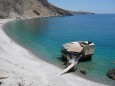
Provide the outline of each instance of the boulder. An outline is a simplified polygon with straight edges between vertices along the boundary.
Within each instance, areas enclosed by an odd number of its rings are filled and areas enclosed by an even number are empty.
[[[108,77],[113,79],[114,81],[115,79],[115,69],[109,69],[107,73],[107,75]]]

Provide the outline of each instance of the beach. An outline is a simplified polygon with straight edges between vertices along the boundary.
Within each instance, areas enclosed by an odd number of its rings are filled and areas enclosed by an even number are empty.
[[[107,85],[91,81],[85,79],[78,76],[72,75],[74,74],[69,73],[62,75],[59,74],[63,71],[63,70],[53,65],[42,60],[38,58],[30,52],[21,46],[17,44],[11,39],[6,35],[2,28],[4,24],[10,21],[12,21],[12,19],[2,19],[4,20],[0,20],[0,86],[77,86],[107,86]]]

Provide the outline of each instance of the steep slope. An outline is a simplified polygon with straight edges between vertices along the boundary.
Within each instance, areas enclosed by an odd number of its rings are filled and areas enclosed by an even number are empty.
[[[0,0],[0,18],[21,18],[30,17],[28,18],[33,17],[47,17],[52,16],[67,15],[71,15],[72,13],[68,11],[64,10],[60,8],[58,8],[52,5],[46,0]]]

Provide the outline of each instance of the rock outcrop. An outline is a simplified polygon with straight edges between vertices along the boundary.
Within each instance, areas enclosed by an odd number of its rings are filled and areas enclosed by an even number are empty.
[[[113,79],[114,81],[115,79],[115,69],[110,69],[107,74],[107,76]]]
[[[55,16],[68,15],[72,15],[72,13],[68,11],[62,9],[54,6],[51,4],[46,0],[0,0],[0,18],[27,18],[44,17]]]

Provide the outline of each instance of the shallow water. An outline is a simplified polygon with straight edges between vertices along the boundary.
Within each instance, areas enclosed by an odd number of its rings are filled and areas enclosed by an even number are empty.
[[[111,79],[109,79],[106,75],[108,69],[115,68],[115,22],[115,15],[109,14],[107,15],[98,14],[94,15],[77,15],[73,16],[57,17],[43,18],[39,19],[21,20],[11,22],[5,25],[5,32],[14,40],[18,42],[20,44],[27,48],[37,55],[40,55],[43,59],[59,66],[60,65],[62,65],[61,61],[59,59],[60,55],[61,57],[60,49],[62,44],[73,41],[86,40],[93,41],[95,44],[95,53],[93,56],[93,57],[92,61],[86,62],[82,62],[78,64],[78,70],[83,69],[87,71],[87,77],[96,81],[102,82],[110,85],[114,85],[115,83],[115,81]]]

